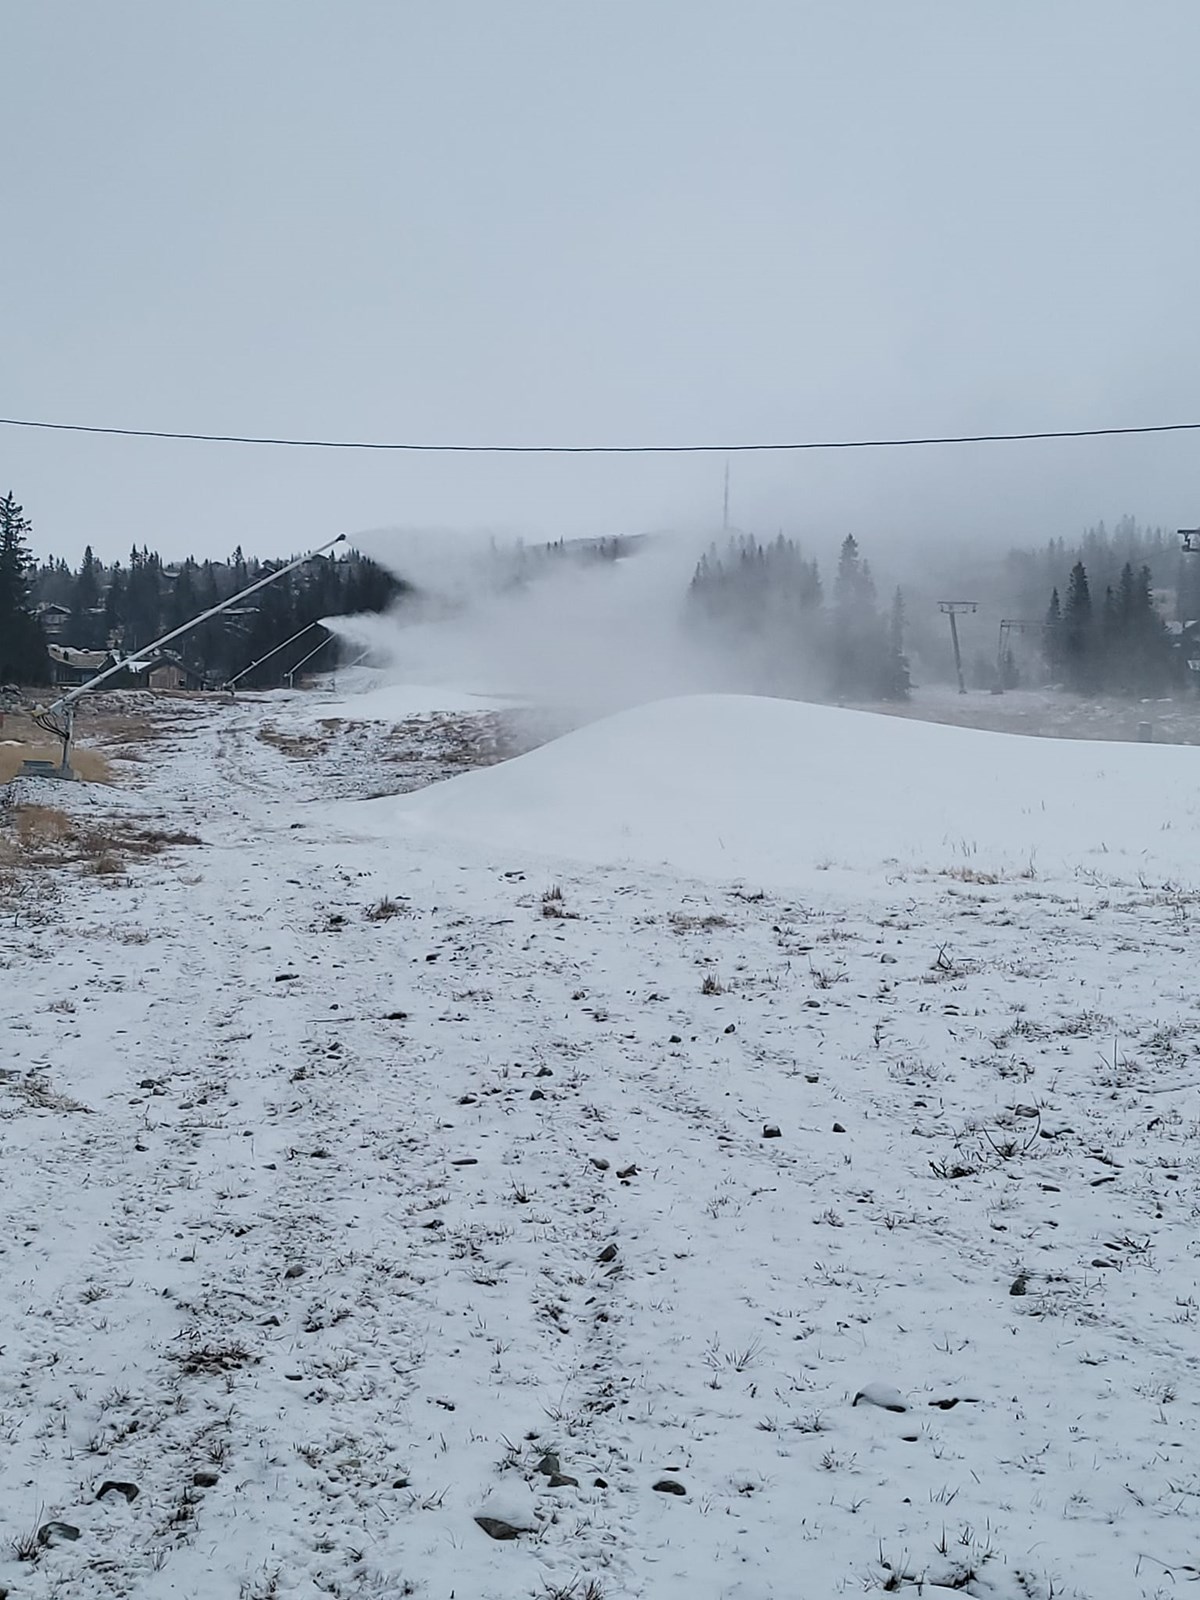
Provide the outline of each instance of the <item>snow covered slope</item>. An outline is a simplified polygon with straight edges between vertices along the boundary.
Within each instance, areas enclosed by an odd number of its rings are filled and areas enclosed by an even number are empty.
[[[595,863],[638,863],[706,877],[797,887],[834,866],[862,875],[889,868],[1002,876],[1089,873],[1119,878],[1192,876],[1200,844],[1200,752],[1183,747],[1053,741],[921,723],[803,703],[737,696],[700,696],[656,702],[596,723],[498,768],[474,773],[372,809],[369,825],[425,829],[474,839],[492,848],[521,849]]]
[[[1200,892],[1155,881],[1171,854],[1190,855],[1190,752],[1036,744],[800,707],[708,700],[649,708],[409,802],[333,803],[315,742],[274,738],[275,703],[166,704],[131,803],[81,786],[29,785],[25,798],[76,809],[90,856],[33,858],[38,810],[0,812],[0,1589],[16,1600],[566,1600],[829,1600],[856,1594],[979,1600],[1166,1600],[1197,1577],[1200,1422],[1200,1020],[1195,977]],[[845,862],[796,893],[666,871],[546,860],[546,849],[697,862],[718,834],[737,863],[804,877],[823,847]],[[956,852],[945,790],[974,806],[978,855]],[[1046,856],[1036,878],[988,876],[1000,854],[1022,863],[1032,840]],[[379,745],[347,741],[338,760],[375,767]],[[394,730],[426,749],[428,718]],[[917,868],[871,866],[904,846]]]

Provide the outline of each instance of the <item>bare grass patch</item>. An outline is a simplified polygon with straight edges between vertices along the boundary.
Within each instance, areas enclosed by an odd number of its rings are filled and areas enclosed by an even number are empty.
[[[20,774],[23,763],[27,760],[47,761],[57,767],[61,759],[61,746],[42,742],[20,740],[0,743],[0,782],[10,782]],[[86,782],[112,784],[116,780],[109,761],[102,752],[93,748],[73,745],[70,754],[70,764],[77,777]]]
[[[199,838],[189,833],[141,827],[124,819],[111,819],[99,824],[84,824],[59,808],[34,804],[18,804],[7,809],[0,831],[0,869],[4,871],[79,864],[88,872],[106,876],[124,872],[126,858],[154,856],[171,847],[200,844]]]

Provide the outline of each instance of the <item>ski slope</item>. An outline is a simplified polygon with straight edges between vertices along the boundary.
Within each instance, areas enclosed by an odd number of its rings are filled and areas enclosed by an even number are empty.
[[[711,879],[742,879],[776,887],[807,885],[832,866],[852,875],[858,893],[867,877],[956,866],[988,874],[1191,875],[1200,841],[1200,757],[1188,747],[1052,741],[922,723],[810,704],[741,696],[700,696],[656,702],[593,724],[511,762],[369,809],[371,826],[420,829],[590,862],[635,864]]]
[[[1161,1600],[1198,1576],[1200,1041],[1195,985],[1197,883],[1191,751],[1029,741],[776,702],[709,699],[659,703],[584,729],[521,759],[401,797],[332,803],[313,781],[304,741],[271,742],[269,702],[172,709],[149,762],[130,763],[120,816],[199,838],[95,876],[68,864],[0,876],[6,1028],[0,1087],[0,1431],[0,1584],[15,1600],[415,1596],[428,1600],[811,1600],[876,1592],[999,1600]],[[69,806],[99,826],[115,802],[102,791],[25,785],[17,798]],[[328,735],[346,763],[359,751],[351,722]]]

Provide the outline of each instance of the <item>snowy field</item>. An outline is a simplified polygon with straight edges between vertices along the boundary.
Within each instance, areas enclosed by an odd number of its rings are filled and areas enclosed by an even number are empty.
[[[508,752],[474,726],[494,710],[421,701],[384,714],[269,695],[200,709],[169,701],[118,790],[23,784],[0,824],[4,1053],[0,1066],[0,1590],[13,1598],[419,1596],[426,1600],[817,1600],[872,1592],[1014,1600],[1160,1600],[1200,1577],[1200,1015],[1195,996],[1198,754],[1187,748],[1035,740],[778,702],[709,697],[647,706],[431,788],[415,785]],[[75,833],[29,810],[67,806]]]

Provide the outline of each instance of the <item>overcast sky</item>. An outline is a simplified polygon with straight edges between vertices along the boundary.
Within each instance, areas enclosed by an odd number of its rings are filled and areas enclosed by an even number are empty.
[[[1198,274],[1200,4],[1193,0],[595,0],[426,0],[207,0],[197,5],[139,0],[0,0],[0,216],[0,414],[135,427],[442,442],[707,442],[1200,420]],[[397,525],[518,529],[536,538],[720,522],[721,458],[566,460],[353,455],[46,435],[0,428],[0,478],[34,517],[36,549],[77,559],[87,540],[108,558],[144,542],[168,555],[291,552],[345,530]],[[1171,525],[1200,518],[1200,435],[1171,438],[862,455],[737,458],[733,467],[734,520],[764,530],[858,532],[870,548],[928,533],[1024,542],[1129,512]]]

